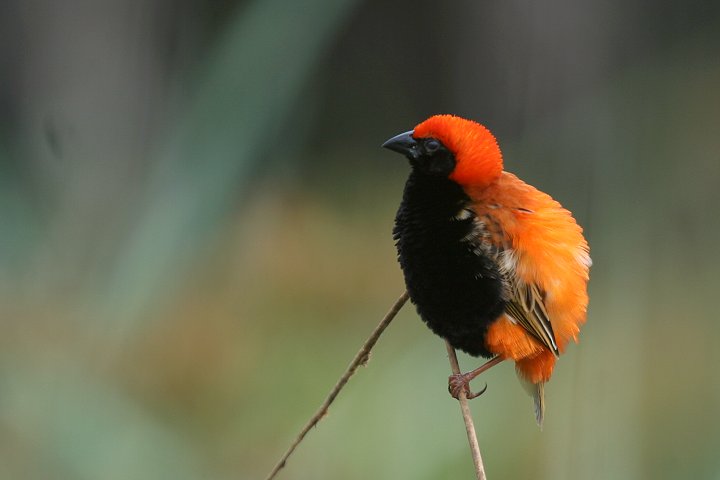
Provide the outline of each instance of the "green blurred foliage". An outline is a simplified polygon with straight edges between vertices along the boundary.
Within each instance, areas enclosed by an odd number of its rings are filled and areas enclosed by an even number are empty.
[[[0,5],[0,316],[0,478],[56,479],[263,478],[323,398],[365,338],[403,288],[390,233],[408,167],[378,145],[433,113],[452,112],[480,120],[498,135],[508,168],[570,207],[587,231],[594,261],[589,319],[580,340],[561,360],[549,388],[544,431],[534,425],[531,406],[508,364],[487,373],[488,393],[472,403],[489,478],[720,478],[720,385],[715,296],[718,289],[720,172],[720,8],[709,2],[630,1],[460,2],[248,1],[88,0],[11,0]],[[280,478],[472,478],[472,466],[457,405],[445,392],[448,368],[444,347],[407,307],[378,343],[368,367],[361,370],[288,464]],[[462,356],[462,366],[470,370],[479,360]]]

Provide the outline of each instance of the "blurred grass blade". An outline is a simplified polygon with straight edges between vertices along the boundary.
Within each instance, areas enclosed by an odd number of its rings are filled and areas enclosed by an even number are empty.
[[[198,90],[187,111],[160,152],[156,167],[150,180],[146,205],[126,249],[119,257],[117,267],[105,293],[100,296],[109,315],[100,315],[114,322],[131,322],[159,293],[159,285],[167,286],[205,234],[211,231],[221,216],[230,209],[238,189],[246,185],[249,168],[261,158],[261,153],[281,141],[276,135],[298,97],[305,82],[356,0],[313,0],[297,3],[280,0],[253,1],[231,21],[215,52],[209,56],[206,71],[200,75]]]

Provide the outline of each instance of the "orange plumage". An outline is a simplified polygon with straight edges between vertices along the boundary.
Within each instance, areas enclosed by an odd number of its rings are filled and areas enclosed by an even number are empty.
[[[431,328],[455,346],[477,355],[502,357],[514,361],[519,375],[534,396],[538,423],[542,422],[544,407],[543,386],[551,377],[557,356],[564,352],[569,341],[577,341],[581,325],[585,322],[588,301],[587,286],[590,265],[589,248],[580,228],[570,213],[548,195],[525,183],[513,174],[504,171],[501,152],[493,135],[483,125],[451,115],[437,115],[419,124],[404,137],[398,136],[388,142],[387,147],[403,153],[410,159],[413,169],[396,223],[399,255],[411,297],[421,315]],[[471,313],[471,303],[488,311],[470,326],[464,319]],[[438,235],[437,246],[423,244],[422,235]],[[460,212],[451,220],[444,219],[456,203]],[[463,250],[453,247],[458,243],[472,250],[474,256],[466,257]],[[465,225],[458,222],[467,222],[467,233],[451,233]],[[431,265],[425,266],[422,259],[413,259],[418,255],[424,256]],[[436,298],[435,292],[444,292],[445,299]],[[483,300],[474,304],[473,292]],[[453,289],[444,290],[446,283],[454,283]],[[476,266],[469,270],[464,264],[474,262]],[[431,216],[421,228],[415,225]],[[474,291],[453,294],[458,289]],[[476,322],[484,328],[471,329]],[[455,334],[464,331],[466,339]],[[446,321],[441,311],[448,312]]]

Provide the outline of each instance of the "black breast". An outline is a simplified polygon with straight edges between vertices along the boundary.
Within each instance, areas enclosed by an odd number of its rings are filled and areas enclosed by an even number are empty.
[[[461,187],[444,177],[426,175],[413,170],[406,184],[402,203],[397,214],[394,231],[399,259],[411,300],[416,306],[420,316],[433,332],[449,341],[454,347],[476,356],[492,356],[485,348],[484,336],[489,324],[500,316],[504,309],[501,276],[494,261],[479,253],[464,239],[476,228],[474,216],[457,216],[469,200]]]

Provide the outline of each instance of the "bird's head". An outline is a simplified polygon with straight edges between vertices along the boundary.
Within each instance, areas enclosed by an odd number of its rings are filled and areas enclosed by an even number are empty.
[[[398,135],[386,141],[382,146],[405,155],[410,161],[412,168],[424,174],[446,177],[462,186],[477,186],[488,185],[499,177],[503,168],[502,155],[495,138],[489,130],[476,122],[451,115],[435,115],[420,123],[412,130]]]

